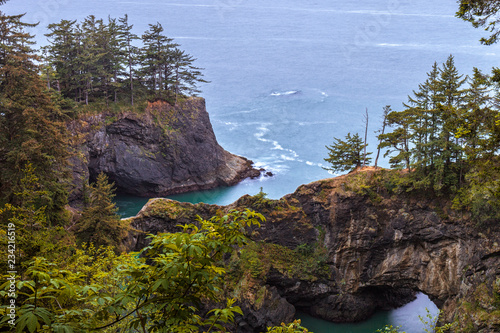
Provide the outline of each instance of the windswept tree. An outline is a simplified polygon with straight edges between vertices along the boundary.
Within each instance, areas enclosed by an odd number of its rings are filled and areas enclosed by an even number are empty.
[[[328,151],[328,158],[323,159],[330,164],[330,167],[324,169],[335,172],[340,172],[351,171],[363,165],[364,160],[366,164],[370,163],[371,157],[365,157],[364,151],[367,145],[363,143],[363,141],[357,133],[352,136],[349,132],[344,141],[335,137],[332,145],[326,147]],[[372,154],[366,152],[366,156]]]
[[[208,82],[203,79],[202,69],[194,66],[193,63],[196,59],[184,51],[179,49],[178,44],[174,43],[172,38],[169,38],[163,35],[163,28],[160,23],[149,25],[149,30],[142,35],[142,40],[144,44],[140,56],[142,66],[140,72],[144,82],[155,98],[171,99],[173,98],[176,103],[179,96],[185,96],[196,95],[199,91],[196,85],[201,82]]]
[[[150,98],[157,98],[176,103],[179,96],[193,96],[199,92],[197,85],[204,82],[202,69],[192,65],[196,59],[179,48],[172,38],[168,38],[163,34],[164,30],[160,23],[150,24],[149,28],[142,36],[143,47],[136,46],[134,42],[139,39],[132,31],[133,26],[129,23],[127,15],[117,20],[110,17],[105,21],[90,14],[82,22],[63,20],[59,23],[49,25],[50,32],[47,34],[50,44],[43,49],[45,63],[42,71],[48,87],[56,89],[63,97],[87,104],[94,101],[105,101],[106,105],[112,100],[117,103],[121,95],[130,95],[130,104],[134,105],[134,97],[139,91]]]
[[[191,65],[197,59],[176,47],[172,54],[172,58],[171,59],[173,67],[173,74],[172,87],[175,97],[176,102],[179,95],[196,95],[201,91],[197,89],[197,84],[201,82],[205,83],[208,82],[202,79],[203,75],[201,71],[202,69]]]

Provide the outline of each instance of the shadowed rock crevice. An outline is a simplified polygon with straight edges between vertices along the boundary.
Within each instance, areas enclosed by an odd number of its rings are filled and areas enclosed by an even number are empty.
[[[131,222],[139,232],[158,232],[171,229],[171,225],[197,214],[207,219],[213,214],[231,209],[251,208],[264,214],[267,220],[260,229],[248,230],[254,243],[252,253],[243,251],[238,260],[228,264],[235,267],[242,280],[234,282],[234,288],[241,290],[242,281],[252,280],[253,289],[275,288],[276,293],[269,293],[303,311],[333,322],[350,322],[368,319],[375,311],[399,307],[414,299],[417,292],[424,292],[443,312],[445,321],[457,320],[457,327],[470,327],[476,332],[497,332],[500,327],[497,304],[500,297],[500,233],[497,226],[492,225],[485,231],[467,216],[453,212],[444,198],[433,198],[401,192],[395,193],[381,187],[387,171],[365,170],[344,176],[318,181],[301,187],[278,201],[247,196],[228,206],[189,205],[158,199],[151,201]],[[268,320],[267,312],[248,295],[236,294],[247,314],[264,316],[259,322]],[[175,211],[183,211],[181,219],[160,217],[161,207]],[[290,318],[283,313],[272,321],[277,324]],[[251,322],[243,317],[242,321],[251,326]]]

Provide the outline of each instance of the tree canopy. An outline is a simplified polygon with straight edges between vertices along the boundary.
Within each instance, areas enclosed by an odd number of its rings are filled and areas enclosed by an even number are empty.
[[[371,158],[367,157],[365,161],[363,152],[367,145],[362,140],[357,133],[351,136],[351,133],[348,133],[345,139],[345,141],[334,137],[334,143],[330,146],[326,146],[329,157],[324,159],[324,160],[330,164],[330,168],[326,168],[326,170],[337,172],[351,171],[360,166],[363,165],[363,162],[370,163]],[[367,153],[368,155],[372,153]]]
[[[10,16],[0,12],[0,163],[2,167],[0,171],[0,203],[15,203],[15,192],[23,176],[23,170],[27,163],[31,163],[37,173],[41,186],[47,191],[46,204],[49,221],[55,222],[59,219],[57,215],[65,205],[67,196],[65,184],[67,177],[67,159],[69,155],[67,144],[67,139],[66,129],[63,122],[65,117],[51,97],[39,75],[38,57],[32,47],[34,37],[25,31],[35,25],[22,22],[23,15],[16,15]]]
[[[119,19],[109,18],[105,21],[90,15],[81,22],[66,20],[48,25],[49,31],[46,35],[49,39],[50,44],[44,48],[45,74],[47,85],[59,91],[64,97],[88,104],[93,101],[102,99],[108,104],[111,99],[115,102],[124,97],[133,105],[134,95],[139,94],[151,99],[163,99],[176,103],[178,96],[190,96],[199,93],[197,85],[205,81],[201,69],[193,65],[196,59],[179,48],[172,38],[165,36],[161,23],[151,24],[140,38],[132,32],[133,26],[129,23],[127,15]],[[138,40],[142,40],[143,46],[135,45]]]
[[[500,31],[497,25],[500,21],[498,17],[498,12],[500,8],[500,3],[495,0],[459,0],[459,8],[456,14],[456,16],[471,23],[476,28],[485,28],[483,29],[491,34],[480,39],[481,43],[488,45],[496,43],[500,35]]]

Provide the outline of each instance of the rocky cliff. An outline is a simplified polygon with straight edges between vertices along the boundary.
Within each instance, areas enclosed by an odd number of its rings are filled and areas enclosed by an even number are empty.
[[[474,332],[500,332],[500,231],[497,224],[479,226],[466,215],[450,210],[448,201],[421,193],[408,194],[398,188],[395,173],[381,170],[365,170],[348,175],[304,185],[280,200],[270,200],[260,196],[246,196],[227,207],[200,204],[193,205],[158,199],[151,201],[131,222],[138,231],[133,242],[138,247],[143,246],[142,232],[174,231],[176,223],[190,220],[197,214],[206,218],[221,210],[243,207],[249,207],[263,213],[267,219],[261,228],[248,231],[254,242],[229,259],[228,294],[239,299],[245,314],[239,321],[240,331],[262,330],[265,325],[290,320],[293,313],[291,306],[328,320],[338,322],[360,321],[366,319],[376,310],[398,307],[412,300],[416,292],[426,293],[443,311],[445,322],[456,322],[453,331]]]
[[[140,196],[163,196],[171,194],[208,189],[216,187],[233,185],[245,178],[259,176],[259,172],[251,167],[251,161],[225,151],[217,142],[202,98],[190,98],[173,106],[165,102],[149,103],[144,112],[105,113],[89,116],[83,116],[69,123],[68,127],[73,135],[72,140],[75,153],[72,159],[74,187],[69,201],[75,201],[80,197],[83,185],[103,171],[115,183],[119,191]]]

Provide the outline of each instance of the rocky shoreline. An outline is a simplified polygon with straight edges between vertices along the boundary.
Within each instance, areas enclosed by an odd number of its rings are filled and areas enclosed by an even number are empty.
[[[332,322],[352,322],[365,320],[378,310],[399,307],[414,299],[415,293],[422,292],[429,296],[443,312],[445,322],[456,321],[460,328],[472,327],[474,332],[498,332],[500,320],[494,305],[500,294],[500,231],[497,225],[477,227],[467,216],[452,211],[443,199],[396,192],[386,182],[387,171],[367,168],[348,175],[319,181],[299,187],[296,191],[279,200],[272,200],[256,196],[245,196],[229,206],[181,203],[164,199],[152,199],[130,223],[135,229],[128,241],[129,249],[137,249],[145,245],[144,234],[177,231],[176,224],[192,221],[196,215],[208,218],[222,211],[247,207],[263,213],[267,220],[260,228],[248,231],[254,245],[241,250],[227,262],[232,269],[231,278],[227,283],[227,294],[238,299],[245,315],[239,319],[239,332],[260,331],[267,325],[290,321],[296,308]]]
[[[253,162],[225,151],[217,142],[203,98],[189,98],[173,106],[165,102],[160,101],[149,103],[143,113],[129,112],[115,114],[107,113],[81,117],[68,123],[67,127],[72,135],[72,148],[74,152],[71,162],[73,167],[73,189],[70,196],[70,203],[77,203],[81,198],[84,185],[95,179],[99,173],[104,172],[115,184],[119,192],[146,197],[163,196],[193,191],[206,190],[221,186],[231,186],[248,177],[252,178],[259,177],[262,171],[253,168]]]

